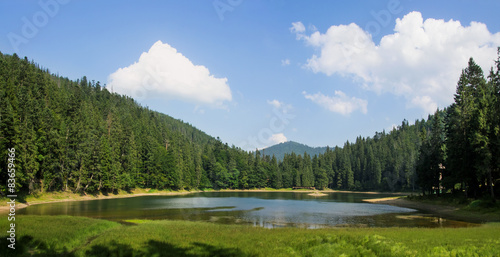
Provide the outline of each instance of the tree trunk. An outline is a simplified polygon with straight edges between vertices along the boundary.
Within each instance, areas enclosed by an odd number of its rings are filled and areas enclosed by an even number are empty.
[[[29,191],[30,196],[32,193],[33,195],[34,187],[34,180],[32,177],[29,182],[29,187],[28,185]]]
[[[496,202],[494,191],[493,184],[493,182],[491,168],[489,168],[488,171],[488,175],[490,191],[493,203],[494,202]]]
[[[80,188],[81,178],[81,176],[79,176],[75,191],[76,192],[78,192]]]
[[[92,181],[93,175],[95,174],[92,174],[89,180],[89,181],[85,187],[84,186],[83,192],[86,196],[87,195],[85,191],[86,191],[89,185]]]
[[[78,192],[80,188],[82,173],[83,165],[80,165],[78,180],[76,187],[75,192]]]

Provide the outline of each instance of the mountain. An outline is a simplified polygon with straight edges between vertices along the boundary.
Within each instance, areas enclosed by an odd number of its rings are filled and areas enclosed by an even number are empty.
[[[312,156],[321,154],[325,153],[327,147],[311,147],[304,144],[299,143],[292,141],[288,141],[286,142],[271,146],[262,150],[262,155],[268,155],[272,157],[273,153],[278,160],[282,160],[285,154],[290,154],[293,152],[299,155],[303,155],[305,151],[308,154]]]

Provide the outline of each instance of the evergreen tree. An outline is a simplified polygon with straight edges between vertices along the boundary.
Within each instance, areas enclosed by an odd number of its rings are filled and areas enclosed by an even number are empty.
[[[345,189],[402,190],[415,189],[416,182],[426,191],[443,186],[448,190],[460,185],[474,198],[488,192],[494,199],[494,185],[500,177],[500,126],[500,48],[496,66],[485,80],[480,67],[471,59],[459,78],[454,104],[443,111],[438,111],[426,120],[418,120],[411,126],[406,120],[389,132],[376,132],[373,137],[358,137],[354,143],[346,142],[343,147],[327,148],[323,153],[311,156],[307,152],[300,156],[295,153],[285,154],[282,160],[257,152],[247,152],[223,143],[219,138],[214,138],[181,121],[138,105],[133,99],[110,92],[99,84],[84,77],[76,81],[53,75],[25,58],[0,54],[0,153],[6,156],[7,149],[15,148],[19,157],[16,166],[18,188],[28,193],[61,190],[69,190],[80,193],[113,192],[135,188],[181,189],[210,188],[261,188],[270,186],[275,188],[306,187]],[[0,173],[0,189],[4,195],[7,173]],[[6,167],[6,158],[0,158],[0,165]],[[440,173],[444,177],[440,185]]]
[[[481,68],[470,58],[468,68],[464,69],[457,85],[457,91],[455,95],[455,103],[451,106],[448,121],[448,135],[449,141],[448,145],[449,153],[449,166],[457,182],[462,180],[468,192],[472,192],[473,196],[477,196],[479,185],[477,174],[477,166],[474,162],[478,159],[478,152],[474,150],[473,142],[477,128],[478,119],[474,116],[477,112],[477,108],[474,97],[478,94],[477,89],[482,87],[485,82]]]

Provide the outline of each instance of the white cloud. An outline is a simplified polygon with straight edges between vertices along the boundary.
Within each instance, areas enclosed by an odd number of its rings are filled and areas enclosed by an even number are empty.
[[[149,50],[141,55],[138,61],[127,67],[119,69],[108,77],[108,88],[111,87],[115,92],[127,95],[137,99],[149,97],[161,97],[169,99],[178,99],[199,104],[205,104],[215,106],[223,106],[224,101],[231,101],[232,97],[231,90],[227,83],[227,78],[215,78],[204,65],[194,65],[190,60],[168,44],[157,41]]]
[[[290,29],[291,32],[294,33],[301,33],[305,32],[305,27],[302,22],[298,21],[299,22],[294,22],[292,23],[292,27]]]
[[[197,105],[197,107],[196,105],[193,111],[193,113],[198,114],[205,114],[205,110],[201,108],[199,108],[201,107]]]
[[[308,28],[309,30],[314,32],[318,30],[315,26],[311,24],[311,25],[308,26]]]
[[[282,66],[286,66],[290,65],[290,60],[288,59],[283,59],[285,60],[281,60],[281,64]]]
[[[427,96],[415,96],[412,100],[411,98],[410,106],[416,106],[421,108],[422,109],[427,113],[434,113],[437,109],[438,107],[436,103],[434,102],[433,101],[431,97]]]
[[[279,101],[275,99],[273,100],[269,100],[266,102],[276,108],[280,108],[282,105],[283,104]]]
[[[486,73],[493,64],[497,48],[500,44],[500,33],[493,34],[489,32],[485,24],[473,22],[468,26],[462,26],[460,22],[452,20],[448,21],[433,19],[423,20],[421,13],[412,11],[401,19],[397,19],[393,34],[385,35],[377,46],[370,34],[355,24],[332,26],[324,33],[316,32],[306,35],[296,21],[290,31],[297,34],[297,39],[302,39],[309,45],[320,51],[308,59],[305,67],[316,73],[323,73],[329,76],[335,74],[343,76],[351,76],[353,80],[361,82],[364,88],[379,93],[387,92],[404,97],[408,100],[408,107],[417,106],[428,112],[432,112],[439,106],[443,107],[449,105],[453,100],[453,94],[462,69],[466,67],[468,58],[473,57]]]
[[[286,104],[283,102],[277,101],[279,100],[273,99],[275,100],[267,100],[268,105],[269,104],[275,108],[280,110],[284,113],[289,113],[287,112],[293,108],[294,107],[290,104]]]
[[[349,98],[346,94],[341,91],[335,91],[335,96],[332,97],[324,95],[319,92],[313,95],[307,94],[304,90],[303,94],[305,98],[310,100],[328,110],[334,112],[347,116],[354,111],[359,110],[366,115],[367,111],[367,101],[365,100],[353,97]]]
[[[288,141],[286,137],[283,133],[276,133],[278,134],[274,134],[269,138],[269,142],[273,145],[281,143],[286,142]]]

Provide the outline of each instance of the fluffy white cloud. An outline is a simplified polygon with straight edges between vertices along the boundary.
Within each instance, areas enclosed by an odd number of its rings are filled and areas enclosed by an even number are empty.
[[[269,138],[269,142],[273,145],[281,143],[286,142],[288,141],[286,137],[283,133],[276,133],[278,134],[274,134]]]
[[[170,99],[179,99],[200,104],[206,104],[214,106],[223,106],[223,101],[232,101],[232,96],[230,88],[227,83],[227,78],[215,78],[205,66],[193,64],[191,61],[168,44],[157,41],[149,50],[141,55],[138,61],[127,67],[119,69],[108,77],[108,88],[112,88],[115,92],[127,95],[137,99],[141,99],[154,96]]]
[[[335,112],[346,116],[355,111],[359,109],[362,113],[367,114],[367,101],[365,100],[353,97],[349,98],[346,94],[341,91],[335,91],[335,96],[332,97],[324,95],[319,92],[315,94],[307,94],[304,90],[303,94],[305,98],[310,100],[328,110],[332,112]]]
[[[423,20],[421,13],[412,11],[401,19],[397,19],[393,34],[385,35],[377,46],[370,34],[355,24],[332,26],[323,34],[316,31],[307,36],[299,23],[292,23],[291,31],[297,34],[297,39],[304,40],[307,44],[319,50],[319,54],[314,55],[308,59],[305,66],[314,72],[329,75],[338,74],[344,76],[350,76],[355,80],[361,82],[364,88],[380,93],[387,92],[406,97],[409,107],[419,107],[428,112],[433,112],[437,106],[445,107],[453,101],[453,94],[462,69],[466,67],[468,58],[473,57],[486,73],[493,64],[496,54],[497,46],[500,46],[500,33],[493,34],[489,32],[485,24],[473,22],[468,26],[462,26],[459,21],[431,19]]]

